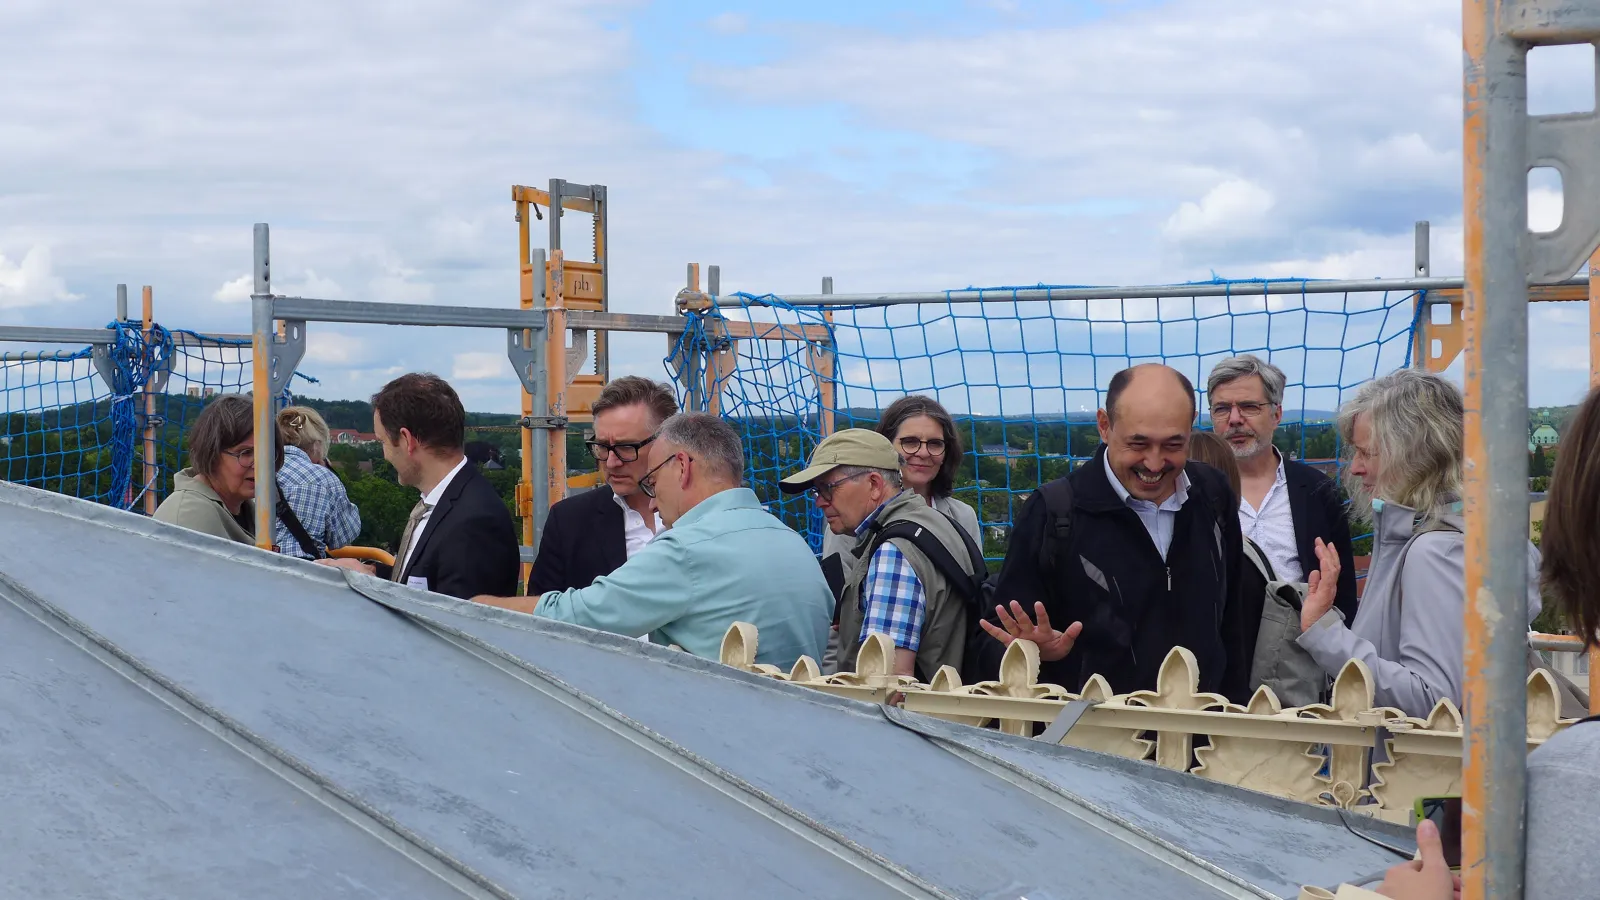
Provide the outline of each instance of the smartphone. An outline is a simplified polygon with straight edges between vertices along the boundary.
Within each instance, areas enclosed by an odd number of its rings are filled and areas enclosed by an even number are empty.
[[[1415,824],[1425,819],[1431,820],[1439,830],[1447,865],[1453,870],[1461,868],[1462,801],[1460,796],[1419,797],[1414,805]]]

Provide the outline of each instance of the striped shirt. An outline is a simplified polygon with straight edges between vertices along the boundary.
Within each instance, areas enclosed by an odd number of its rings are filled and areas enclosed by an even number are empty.
[[[864,615],[860,639],[864,641],[870,633],[880,633],[889,637],[898,648],[917,652],[919,648],[926,607],[926,592],[909,561],[893,543],[883,542],[874,553],[859,593],[860,605]],[[858,539],[871,527],[884,507],[880,506],[855,530]]]
[[[283,496],[308,534],[323,552],[345,546],[357,537],[361,529],[360,511],[349,498],[343,484],[334,472],[311,461],[308,455],[298,447],[286,446],[284,463],[276,478]],[[276,522],[275,541],[284,555],[312,558],[316,555],[302,549],[283,521]]]

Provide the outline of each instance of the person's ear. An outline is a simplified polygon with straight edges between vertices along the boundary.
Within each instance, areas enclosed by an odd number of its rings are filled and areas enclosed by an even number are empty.
[[[1111,420],[1106,410],[1102,409],[1097,410],[1097,426],[1100,438],[1102,443],[1109,443],[1112,426]]]

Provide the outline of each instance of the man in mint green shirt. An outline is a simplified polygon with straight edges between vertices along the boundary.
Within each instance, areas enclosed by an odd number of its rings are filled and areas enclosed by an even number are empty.
[[[651,497],[666,529],[622,566],[586,587],[546,593],[538,598],[473,598],[486,603],[627,636],[648,634],[653,643],[677,645],[698,656],[717,660],[725,632],[737,620],[758,627],[757,662],[789,669],[802,654],[820,660],[826,646],[834,599],[814,554],[804,539],[762,508],[754,492],[742,486],[743,457],[738,434],[716,415],[686,412],[669,418],[648,448],[649,468],[639,483],[646,495]]]

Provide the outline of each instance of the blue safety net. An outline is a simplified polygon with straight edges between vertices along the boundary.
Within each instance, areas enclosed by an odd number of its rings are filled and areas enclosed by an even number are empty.
[[[218,394],[251,392],[251,342],[155,327],[146,334],[136,322],[109,324],[107,344],[80,348],[36,350],[18,343],[0,346],[0,478],[128,509],[145,509],[145,493],[153,494],[157,502],[172,490],[172,475],[186,464],[188,428],[205,404]]]
[[[955,481],[955,496],[978,510],[988,558],[1002,559],[1014,516],[1033,489],[1092,457],[1100,441],[1094,419],[1112,375],[1129,365],[1162,361],[1191,378],[1205,410],[1205,377],[1215,362],[1246,351],[1267,358],[1289,376],[1277,445],[1288,455],[1336,474],[1340,449],[1331,420],[1349,390],[1378,375],[1410,364],[1419,295],[1400,291],[1324,292],[1315,280],[1272,281],[1273,294],[1261,295],[1263,281],[1218,281],[1162,287],[1159,294],[1194,288],[1197,296],[1140,297],[1141,288],[1120,289],[1121,298],[1017,300],[1018,290],[1069,290],[1049,285],[981,289],[982,302],[962,302],[975,288],[939,303],[851,307],[794,306],[775,295],[733,294],[738,304],[691,315],[667,365],[690,407],[714,407],[741,432],[749,484],[769,507],[820,549],[823,521],[806,496],[781,495],[777,480],[801,467],[827,428],[874,427],[880,410],[907,393],[937,398],[956,420],[965,453]]]

